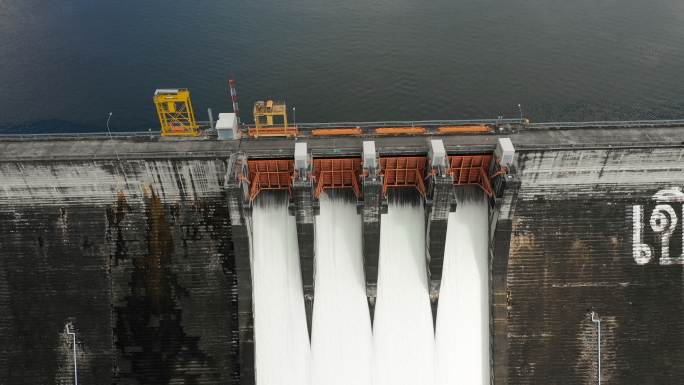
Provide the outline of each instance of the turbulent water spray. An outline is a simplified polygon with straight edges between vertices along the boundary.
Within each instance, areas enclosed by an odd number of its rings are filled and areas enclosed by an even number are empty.
[[[281,196],[268,195],[264,193],[259,198],[253,209],[253,245],[252,256],[254,308],[255,358],[257,385],[310,385],[310,352],[305,313],[298,253],[295,219],[288,214],[287,201]]]
[[[489,384],[488,260],[488,206],[481,191],[467,190],[459,193],[456,212],[449,215],[443,272],[436,326],[436,385],[450,385],[455,384],[480,385]]]
[[[489,377],[487,274],[487,204],[480,192],[459,194],[458,210],[450,215],[436,329],[433,333],[425,263],[424,211],[418,200],[410,196],[396,194],[382,220],[377,302],[373,333],[366,300],[363,270],[361,224],[352,201],[344,197],[321,197],[321,208],[316,225],[316,292],[311,347],[308,340],[294,218],[288,214],[285,198],[263,194],[253,209],[253,273],[257,384],[262,385],[353,384],[357,385],[448,384],[485,385]]]
[[[377,303],[375,311],[374,334],[374,385],[428,384],[433,384],[434,361],[434,340],[432,318],[427,285],[425,254],[424,210],[417,201],[405,202],[396,199],[390,205],[382,220]]]
[[[316,298],[314,304],[313,324],[311,348],[312,354],[312,384],[339,385],[362,385],[371,384],[372,346],[371,326],[365,291],[361,239],[361,220],[356,211],[355,203],[345,196],[336,196],[332,198],[322,195],[320,201],[320,213],[316,222],[316,269],[315,282]]]

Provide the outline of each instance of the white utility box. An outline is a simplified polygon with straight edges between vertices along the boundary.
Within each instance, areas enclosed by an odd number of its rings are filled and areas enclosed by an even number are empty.
[[[500,165],[504,167],[510,167],[512,164],[514,159],[515,151],[514,147],[510,138],[498,138],[497,144],[495,152],[495,156],[499,161]]]
[[[441,139],[430,139],[430,145],[429,156],[431,160],[431,165],[433,168],[438,167],[447,167],[447,156],[444,144]]]
[[[296,142],[295,145],[295,166],[294,164],[296,170],[304,170],[308,169],[309,157],[308,158],[307,143],[305,142]]]
[[[216,123],[216,128],[219,140],[228,140],[239,139],[239,135],[238,122],[237,117],[235,113],[219,113],[218,117],[218,121]]]
[[[363,141],[363,167],[367,169],[378,169],[377,160],[377,156],[375,146],[375,141]]]

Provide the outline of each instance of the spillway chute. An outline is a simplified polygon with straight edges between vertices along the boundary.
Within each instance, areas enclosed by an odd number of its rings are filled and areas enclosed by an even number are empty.
[[[317,201],[314,197],[311,156],[308,152],[306,143],[301,142],[295,144],[295,159],[250,159],[244,154],[236,154],[230,158],[226,183],[228,194],[228,198],[231,203],[231,216],[235,216],[241,223],[247,222],[258,196],[267,191],[280,191],[288,197],[287,210],[295,218],[302,286],[302,294],[304,298],[309,336],[310,336],[314,296],[314,266],[315,216],[317,212]]]

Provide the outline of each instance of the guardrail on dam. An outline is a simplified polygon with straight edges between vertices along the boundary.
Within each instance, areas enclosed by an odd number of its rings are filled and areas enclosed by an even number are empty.
[[[278,139],[230,141],[119,137],[115,138],[0,139],[0,381],[4,384],[60,384],[73,382],[73,361],[70,331],[76,332],[79,384],[254,383],[248,230],[231,206],[231,157],[239,152],[254,160],[295,159],[295,140]],[[508,132],[517,152],[511,172],[513,179],[494,206],[490,249],[491,367],[493,384],[592,384],[597,374],[596,327],[589,314],[593,311],[601,316],[602,379],[604,384],[676,384],[684,377],[684,290],[683,247],[684,127],[541,128]],[[306,138],[312,158],[363,157],[363,138]],[[496,134],[441,136],[448,156],[491,154],[500,136]],[[431,146],[425,137],[374,137],[378,156],[427,157]]]

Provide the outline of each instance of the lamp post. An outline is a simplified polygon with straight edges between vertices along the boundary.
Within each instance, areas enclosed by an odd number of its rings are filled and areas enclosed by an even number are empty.
[[[110,139],[112,139],[112,134],[110,130],[109,123],[113,113],[111,112],[109,112],[108,117],[106,122],[106,126]]]
[[[109,125],[109,123],[111,119],[113,113],[111,112],[109,112],[108,117],[106,123],[107,132],[108,132],[110,139],[111,142],[114,143],[113,138]],[[118,162],[120,163],[120,158],[115,145],[114,147],[114,151]],[[123,171],[123,166],[122,169]]]
[[[522,104],[518,104],[518,106],[520,117],[520,121],[522,125],[523,119],[523,113],[521,105]]]
[[[601,321],[597,314],[593,310],[591,313],[591,321],[597,325],[597,347],[598,351],[597,355],[598,371],[598,385],[601,385]]]
[[[76,350],[77,349],[76,344],[76,336],[75,332],[72,332],[69,327],[71,325],[67,324],[66,328],[67,330],[67,334],[72,337],[73,349],[74,372],[74,385],[78,385],[77,363]]]
[[[293,106],[292,108],[293,114],[293,123],[295,127],[295,129],[297,128],[296,121],[296,107]]]

